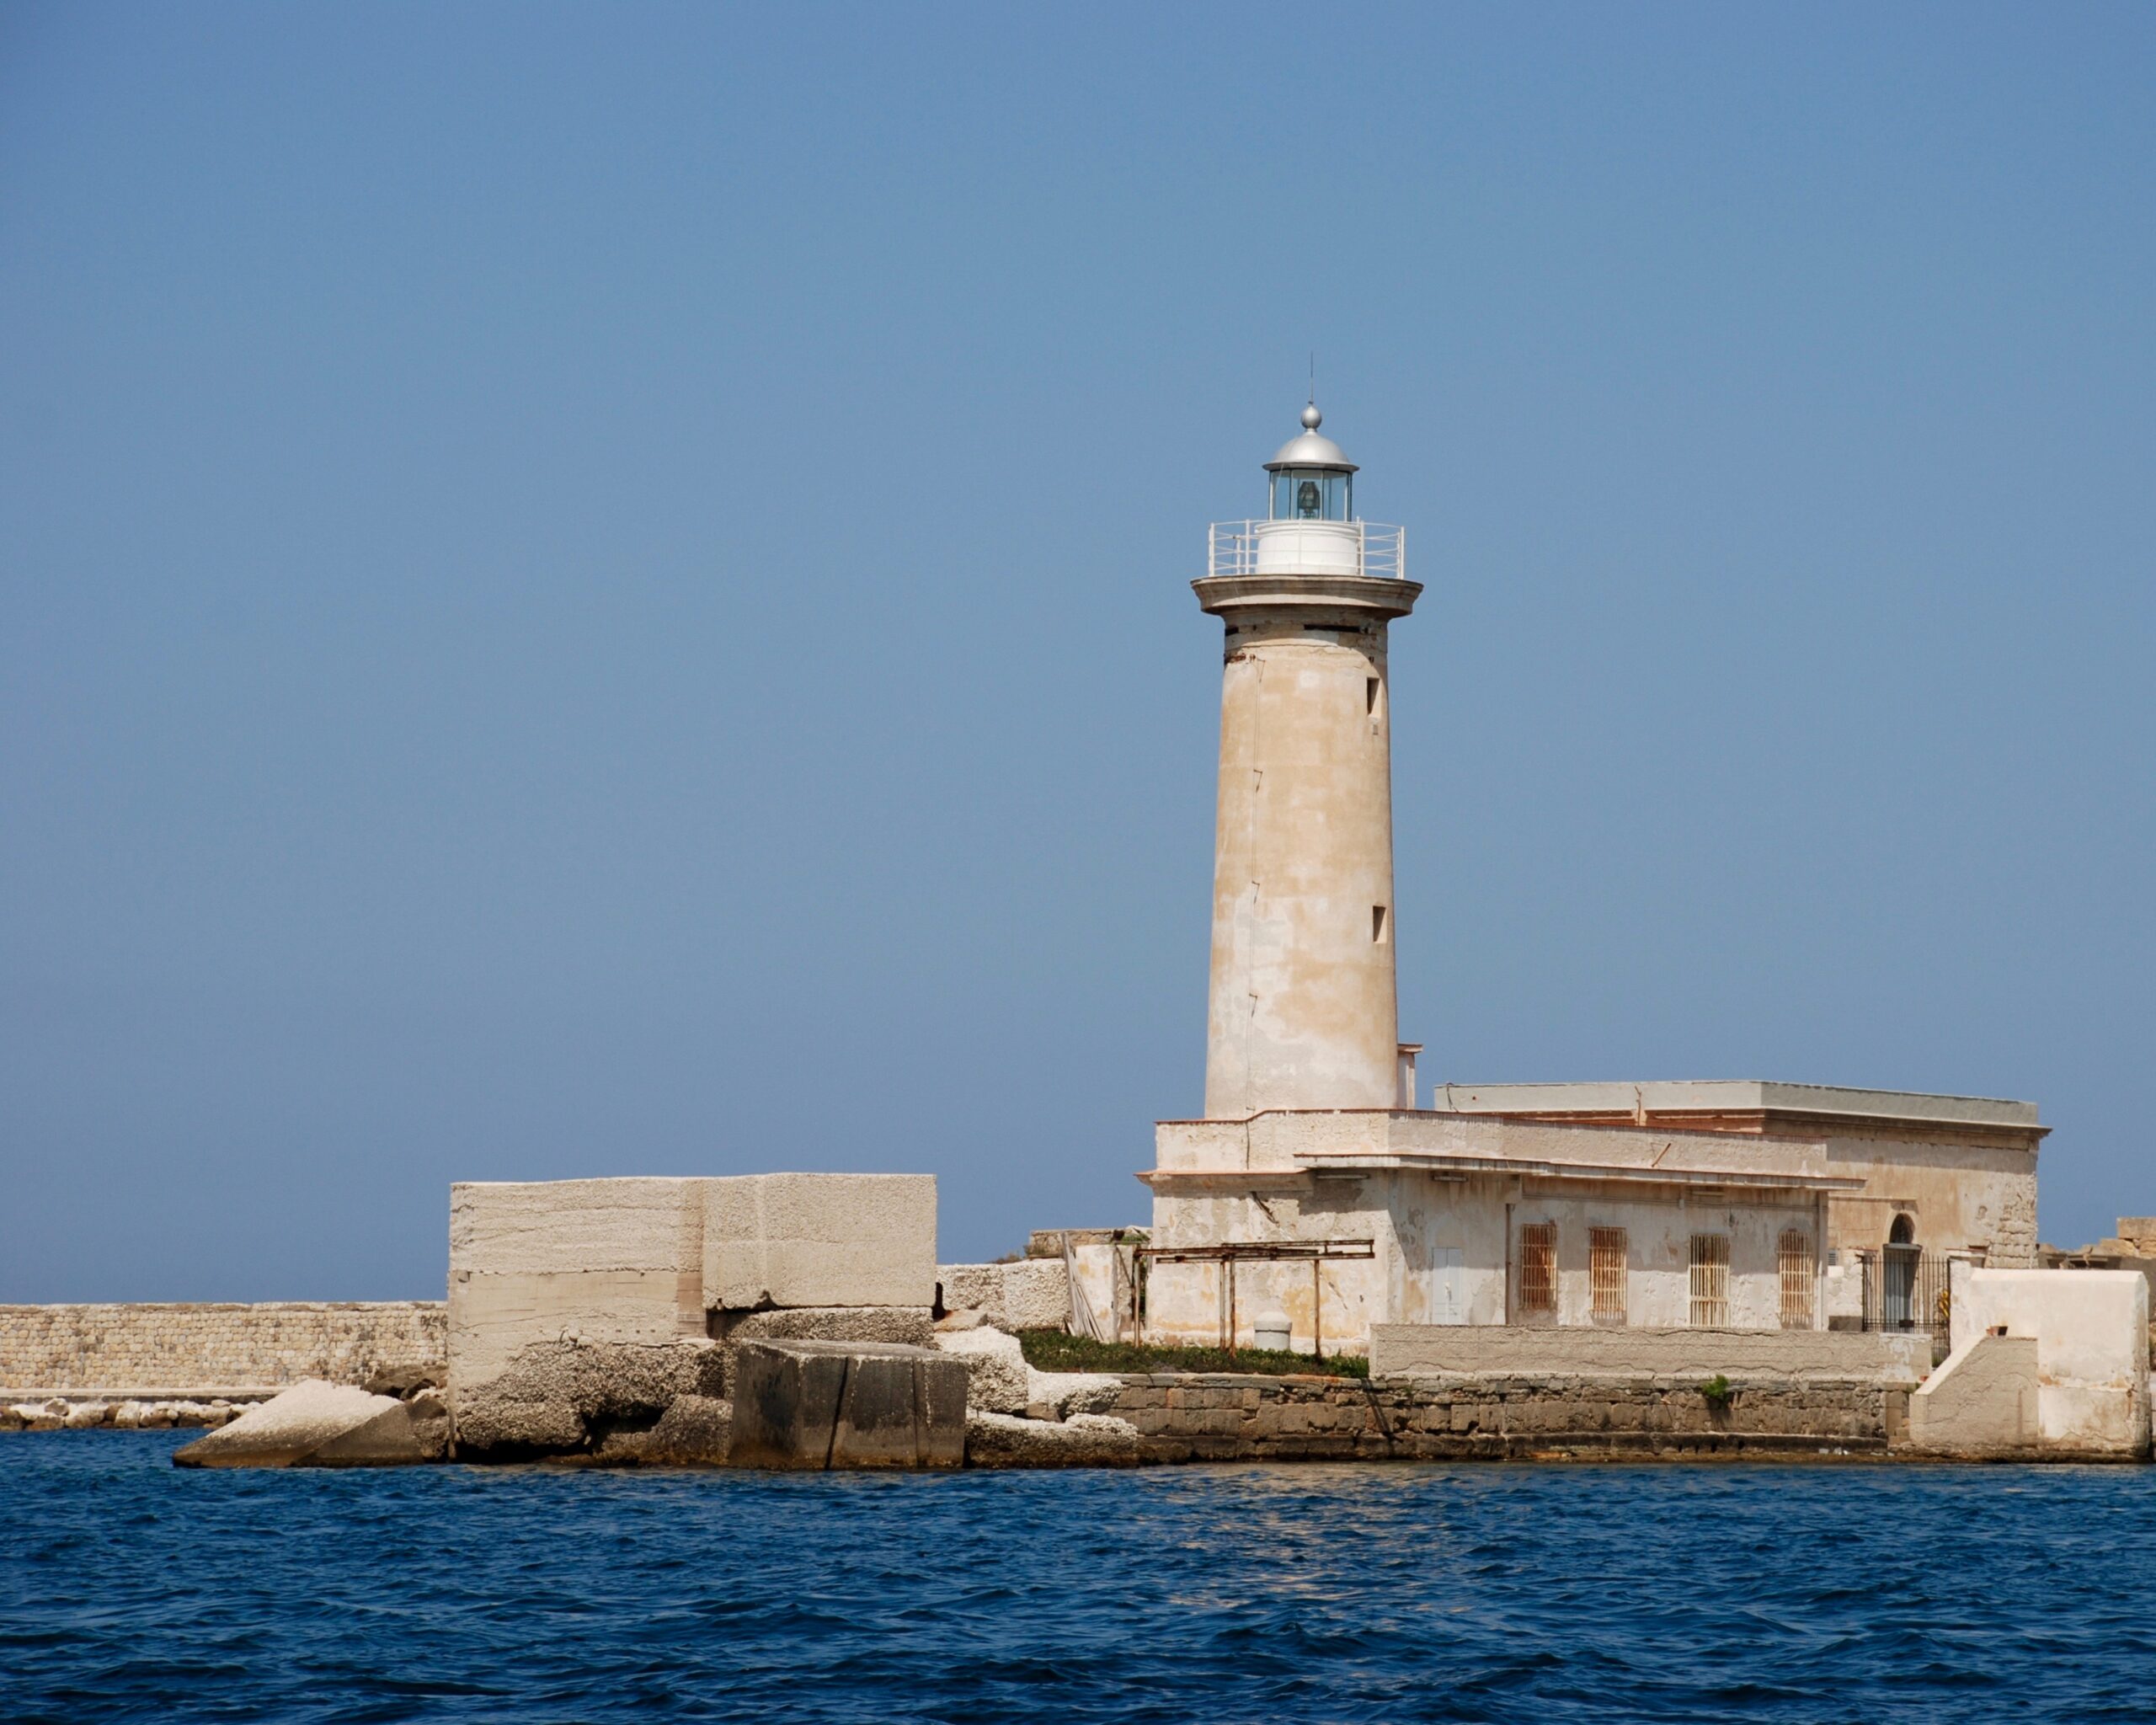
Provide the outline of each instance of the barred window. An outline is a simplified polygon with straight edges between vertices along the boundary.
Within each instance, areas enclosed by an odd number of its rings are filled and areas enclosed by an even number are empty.
[[[1623,1228],[1596,1227],[1590,1229],[1590,1278],[1593,1316],[1597,1322],[1622,1324],[1626,1316],[1627,1275],[1627,1234]]]
[[[1729,1237],[1721,1234],[1697,1234],[1690,1236],[1689,1323],[1694,1327],[1722,1327],[1728,1324]]]
[[[1781,1325],[1784,1329],[1811,1329],[1814,1322],[1815,1261],[1811,1236],[1801,1230],[1785,1230],[1780,1237],[1778,1258],[1780,1277]]]
[[[1524,1224],[1520,1231],[1519,1308],[1524,1314],[1554,1314],[1556,1308],[1556,1226],[1553,1223]]]

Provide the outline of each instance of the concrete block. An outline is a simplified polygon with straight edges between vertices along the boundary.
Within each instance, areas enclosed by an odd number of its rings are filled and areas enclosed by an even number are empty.
[[[536,1344],[579,1340],[655,1345],[703,1332],[702,1181],[654,1177],[529,1183],[461,1183],[452,1186],[447,1353],[451,1399],[497,1376],[525,1349]]]
[[[734,1465],[787,1469],[957,1466],[964,1457],[968,1374],[963,1362],[931,1348],[867,1343],[771,1340],[746,1343],[737,1353],[730,1457]]]
[[[755,1312],[715,1314],[712,1322],[720,1330],[727,1359],[723,1394],[732,1395],[734,1362],[740,1347],[750,1342],[778,1339],[888,1343],[912,1346],[930,1346],[937,1334],[927,1307],[839,1306],[785,1308]]]
[[[979,1410],[969,1415],[966,1434],[966,1465],[976,1467],[1032,1468],[1134,1466],[1143,1460],[1139,1428],[1123,1419],[1102,1414],[1081,1414],[1062,1422],[1026,1419]]]
[[[2040,1441],[2038,1345],[2036,1338],[1980,1333],[1959,1349],[1910,1397],[1908,1437],[1913,1447],[1961,1455],[2010,1454],[2035,1448]]]
[[[675,1398],[643,1440],[639,1459],[644,1466],[679,1467],[726,1465],[731,1450],[732,1407],[727,1401],[698,1395],[685,1395]]]
[[[413,1431],[413,1423],[403,1402],[354,1387],[310,1380],[298,1384],[215,1431],[173,1453],[173,1465],[184,1467],[392,1466],[418,1463],[429,1459]]]
[[[936,1188],[933,1176],[785,1173],[715,1178],[703,1183],[702,1281],[704,1302],[711,1309],[747,1310],[771,1306],[931,1306],[936,1286]]]
[[[706,1339],[649,1343],[544,1343],[526,1349],[504,1370],[483,1384],[461,1391],[455,1401],[456,1441],[460,1456],[500,1458],[582,1451],[617,1427],[648,1428],[681,1396],[723,1396],[724,1350]]]
[[[612,1178],[542,1182],[454,1183],[451,1189],[451,1257],[453,1273],[531,1274],[631,1270],[701,1271],[702,1212],[696,1200],[706,1181],[684,1178]]]
[[[937,1349],[963,1361],[969,1374],[969,1407],[974,1409],[1012,1415],[1022,1414],[1032,1401],[1028,1367],[1017,1338],[994,1328],[979,1327],[966,1330],[937,1333],[933,1342]]]
[[[1029,1258],[1009,1263],[940,1265],[937,1273],[947,1311],[979,1310],[997,1327],[1013,1332],[1030,1329],[1067,1330],[1070,1315],[1069,1280],[1064,1263],[1059,1259]]]

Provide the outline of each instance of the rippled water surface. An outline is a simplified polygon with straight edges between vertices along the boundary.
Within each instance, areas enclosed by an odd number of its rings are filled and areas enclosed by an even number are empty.
[[[1112,1473],[784,1477],[439,1468],[370,1472],[179,1472],[166,1459],[180,1434],[85,1433],[0,1437],[0,1716],[11,1720],[2148,1720],[2156,1711],[2156,1621],[2146,1583],[2156,1537],[2156,1470],[1364,1466],[1232,1466]]]

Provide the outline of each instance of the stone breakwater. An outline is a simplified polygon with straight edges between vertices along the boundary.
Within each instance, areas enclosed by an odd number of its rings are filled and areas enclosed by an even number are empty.
[[[446,1307],[440,1301],[0,1306],[0,1394],[32,1402],[50,1398],[211,1402],[232,1392],[267,1390],[311,1377],[356,1384],[441,1380],[446,1353]]]
[[[1882,1455],[1905,1429],[1908,1391],[1871,1381],[1728,1380],[1709,1387],[1698,1381],[1537,1375],[1374,1379],[1177,1374],[1128,1377],[1107,1411],[1137,1428],[1143,1461],[1494,1460],[1561,1456],[1680,1459],[1715,1455]]]
[[[267,1397],[238,1398],[140,1400],[132,1398],[115,1400],[54,1397],[39,1400],[0,1404],[0,1431],[43,1431],[104,1429],[134,1429],[221,1427]]]

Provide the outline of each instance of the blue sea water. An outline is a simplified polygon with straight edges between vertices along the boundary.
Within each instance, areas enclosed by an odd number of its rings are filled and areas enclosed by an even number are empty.
[[[10,1721],[2094,1721],[2156,1717],[2156,1619],[2148,1586],[2156,1538],[2156,1469],[1366,1465],[1187,1467],[1128,1472],[796,1477],[448,1467],[377,1471],[180,1471],[167,1458],[184,1434],[77,1433],[0,1438],[0,1717]]]

